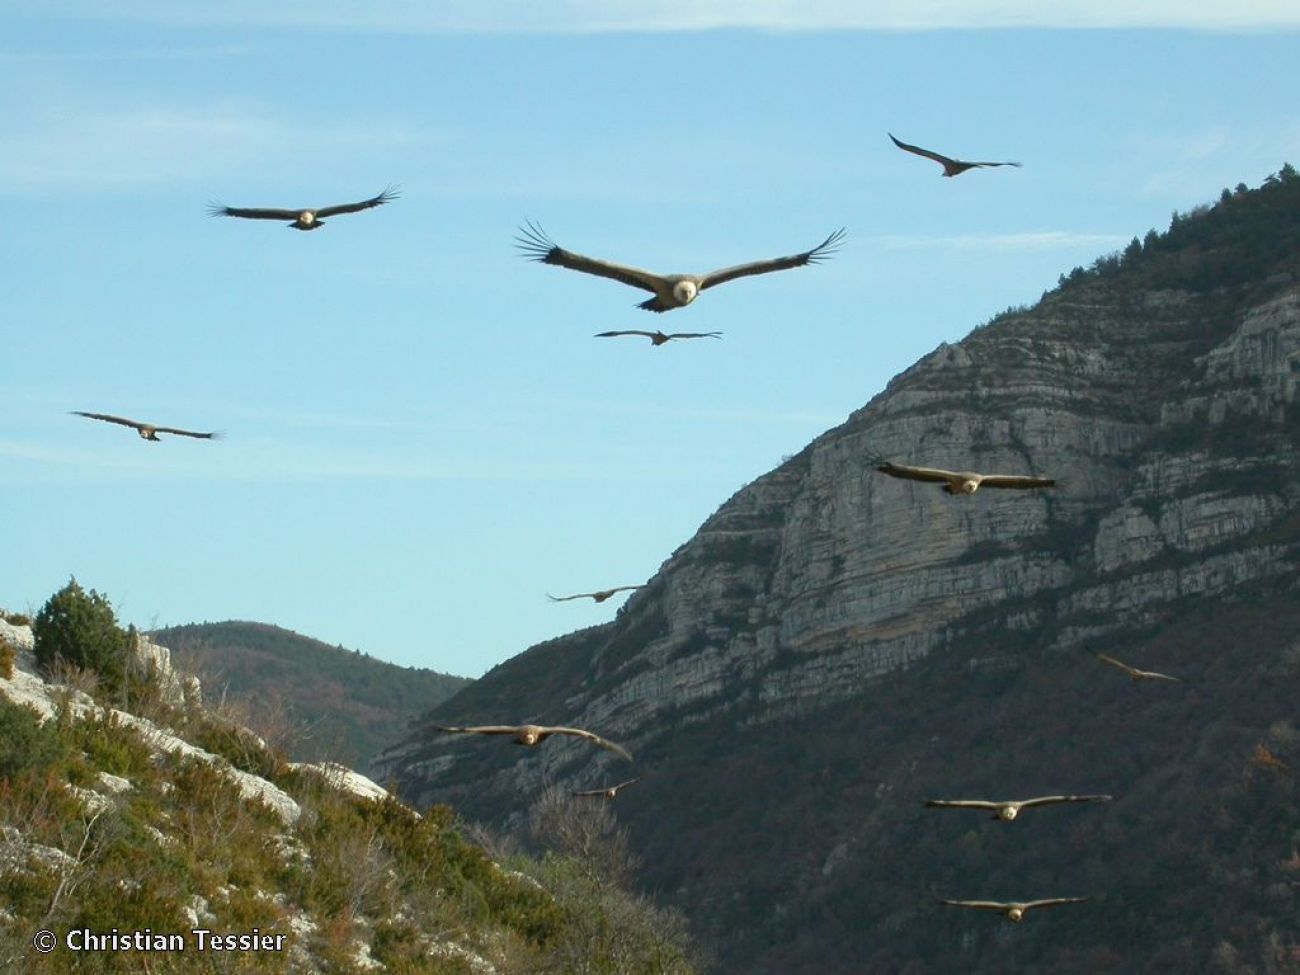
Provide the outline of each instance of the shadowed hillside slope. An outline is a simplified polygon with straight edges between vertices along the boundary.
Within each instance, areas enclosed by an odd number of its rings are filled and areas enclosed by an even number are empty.
[[[1033,308],[1012,311],[920,360],[863,409],[727,501],[608,624],[542,644],[501,665],[433,713],[438,723],[539,720],[585,725],[633,749],[643,781],[617,804],[644,864],[643,885],[688,913],[726,971],[770,974],[1084,972],[1300,972],[1300,637],[1300,405],[1300,180],[1289,166],[1256,190],[1240,188],[1085,270],[1077,269]],[[535,754],[495,741],[450,739],[422,730],[383,757],[408,797],[453,802],[468,815],[506,826],[546,783],[587,786],[624,772],[614,757],[577,743],[549,742]],[[1062,483],[1052,492],[987,491],[963,499],[875,472],[879,457],[918,465],[1055,476]],[[1033,811],[1009,826],[975,813],[921,808],[923,798],[1012,798],[1059,791],[1114,793],[1111,805]],[[1031,915],[1023,925],[937,905],[936,897],[1009,900],[1087,895],[1089,903]],[[1135,685],[1091,656],[1099,650],[1186,678],[1183,684]]]
[[[294,743],[294,757],[302,760],[333,760],[365,768],[372,757],[406,733],[409,719],[444,700],[472,681],[422,668],[401,667],[268,624],[234,621],[168,627],[152,634],[156,640],[172,649],[178,667],[203,674],[210,694],[226,692],[246,700],[264,724],[268,711],[277,711],[301,731]]]

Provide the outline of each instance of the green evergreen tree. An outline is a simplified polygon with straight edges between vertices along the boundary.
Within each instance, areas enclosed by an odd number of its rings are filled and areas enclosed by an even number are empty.
[[[48,674],[60,660],[95,673],[106,692],[113,694],[122,689],[125,682],[129,637],[118,624],[110,603],[104,596],[93,590],[88,593],[72,577],[68,584],[52,596],[39,611],[33,623],[34,652],[38,665]]]

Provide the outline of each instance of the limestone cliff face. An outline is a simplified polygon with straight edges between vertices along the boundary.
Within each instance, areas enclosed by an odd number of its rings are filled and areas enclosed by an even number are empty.
[[[566,677],[553,692],[530,681],[505,693],[506,712],[481,713],[480,692],[522,674],[512,660],[438,714],[495,721],[533,716],[594,727],[637,750],[664,732],[664,715],[697,721],[748,698],[763,702],[768,719],[823,706],[854,693],[865,681],[979,632],[1051,630],[1050,644],[1061,649],[1162,617],[1168,603],[1295,571],[1296,538],[1272,530],[1298,508],[1293,442],[1279,431],[1296,400],[1300,363],[1300,288],[1290,280],[1222,320],[1205,322],[1200,303],[1182,292],[1113,297],[1106,281],[1050,295],[1036,309],[993,324],[955,345],[942,346],[896,379],[864,409],[725,503],[609,624],[533,649]],[[970,498],[951,498],[934,485],[893,480],[873,471],[878,456],[940,467],[1049,474],[1063,481],[1055,492],[982,492]],[[422,735],[386,756],[410,791],[462,801],[457,763],[467,743]],[[607,758],[573,746],[556,749],[565,759],[505,763],[494,785],[509,791],[536,787],[544,776],[578,780]],[[998,655],[997,646],[982,646],[972,655]]]
[[[670,766],[709,759],[668,751],[683,729],[734,713],[745,727],[812,718],[860,694],[876,680],[939,653],[957,654],[971,669],[1014,670],[1035,659],[1092,649],[1169,618],[1192,597],[1219,597],[1245,587],[1293,584],[1300,547],[1296,387],[1300,374],[1300,253],[1292,245],[1300,217],[1300,195],[1288,184],[1288,234],[1251,271],[1195,270],[1230,247],[1214,236],[1253,200],[1228,202],[1184,224],[1146,252],[1077,277],[1028,310],[1006,314],[954,345],[941,346],[898,377],[870,403],[775,470],[738,491],[629,600],[612,623],[538,646],[499,667],[435,712],[437,720],[543,720],[584,725]],[[422,802],[445,801],[501,825],[545,782],[584,786],[616,773],[607,754],[576,744],[548,744],[538,753],[419,733],[385,757],[405,794]],[[1055,476],[1056,491],[982,491],[971,497],[949,497],[935,485],[894,480],[874,471],[880,457],[921,465]],[[685,876],[658,876],[680,892],[692,889]]]

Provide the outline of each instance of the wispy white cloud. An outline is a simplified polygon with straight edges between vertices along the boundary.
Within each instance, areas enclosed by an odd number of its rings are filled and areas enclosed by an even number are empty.
[[[185,442],[146,444],[128,432],[116,448],[67,446],[15,439],[0,439],[0,461],[5,462],[7,483],[114,482],[167,479],[215,482],[316,482],[346,480],[391,481],[451,481],[470,482],[615,481],[626,478],[660,481],[681,481],[698,475],[688,464],[668,470],[650,461],[597,462],[585,460],[534,460],[486,455],[471,457],[432,456],[398,450],[340,449],[332,446],[288,443],[259,437],[215,446]]]
[[[263,105],[233,99],[190,104],[129,96],[77,94],[51,95],[40,103],[20,103],[16,98],[0,99],[0,110],[7,112],[5,150],[0,156],[0,192],[17,193],[43,189],[110,189],[177,181],[194,181],[256,167],[259,172],[272,168],[270,162],[295,155],[357,151],[371,152],[439,143],[436,137],[396,119],[335,120],[291,119]]]
[[[219,4],[178,3],[173,0],[126,0],[108,7],[93,0],[24,0],[35,11],[93,18],[129,18],[169,24],[294,27],[405,32],[585,33],[623,31],[695,31],[725,28],[750,28],[772,30],[911,30],[1025,27],[1086,28],[1160,27],[1217,30],[1300,28],[1300,6],[1292,0],[1242,0],[1236,3],[1188,3],[1183,0],[994,0],[784,0],[476,0],[372,0],[366,4],[348,0],[228,0]]]
[[[1124,235],[1087,233],[1060,231],[1042,231],[1005,234],[972,234],[931,236],[881,235],[873,238],[888,250],[930,249],[935,248],[959,250],[1028,251],[1059,250],[1077,248],[1111,248],[1124,245],[1130,238]]]
[[[1129,136],[1125,156],[1140,161],[1141,176],[1132,184],[1138,198],[1176,198],[1199,201],[1208,187],[1238,181],[1243,173],[1243,161],[1265,158],[1277,163],[1300,156],[1300,122],[1288,120],[1278,124],[1211,124],[1182,131],[1140,132]],[[1257,180],[1267,173],[1251,173]]]
[[[226,44],[200,47],[169,47],[87,51],[33,51],[25,52],[0,50],[0,64],[74,63],[87,62],[125,62],[191,60],[198,58],[238,57],[253,53],[254,47],[248,44]]]

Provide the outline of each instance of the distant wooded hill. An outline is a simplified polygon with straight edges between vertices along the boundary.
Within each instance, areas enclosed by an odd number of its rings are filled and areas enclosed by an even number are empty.
[[[403,736],[409,719],[452,696],[472,680],[425,669],[402,667],[376,659],[362,652],[328,644],[277,626],[253,622],[229,621],[168,627],[151,633],[152,639],[173,651],[173,662],[181,669],[198,673],[204,680],[205,694],[210,700],[222,693],[247,700],[255,725],[283,717],[303,731],[292,747],[295,760],[333,760],[365,770],[374,755]]]

